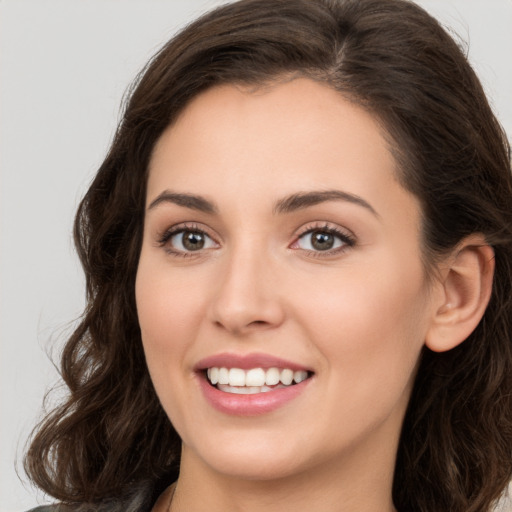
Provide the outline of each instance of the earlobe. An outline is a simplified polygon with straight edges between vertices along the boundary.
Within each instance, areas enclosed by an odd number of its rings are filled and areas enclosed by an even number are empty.
[[[484,236],[475,234],[464,239],[447,259],[441,280],[438,284],[439,290],[437,302],[434,306],[432,322],[427,333],[425,344],[431,350],[437,352],[448,351],[463,342],[477,326],[483,316],[491,296],[494,271],[494,251],[485,241]]]

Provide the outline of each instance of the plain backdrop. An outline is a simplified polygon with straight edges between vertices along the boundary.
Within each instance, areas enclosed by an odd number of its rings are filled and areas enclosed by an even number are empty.
[[[77,204],[106,152],[118,119],[119,106],[126,87],[150,56],[179,28],[205,10],[222,3],[212,0],[0,0],[0,376],[0,512],[19,512],[50,501],[26,483],[19,463],[28,434],[42,413],[42,402],[46,391],[58,382],[58,373],[50,361],[49,354],[57,361],[60,348],[84,304],[83,278],[73,248],[71,233],[72,220]],[[469,57],[480,76],[497,114],[511,137],[512,130],[512,0],[421,0],[421,4],[469,43]],[[50,403],[55,403],[62,391],[57,391]]]

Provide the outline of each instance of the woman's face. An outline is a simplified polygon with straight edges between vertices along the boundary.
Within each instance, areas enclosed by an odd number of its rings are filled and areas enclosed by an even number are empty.
[[[183,464],[225,475],[254,479],[270,479],[301,473],[311,468],[358,472],[391,471],[403,417],[433,308],[420,254],[420,210],[418,201],[395,180],[395,163],[377,123],[370,115],[329,88],[304,78],[253,91],[229,85],[213,88],[195,98],[159,140],[150,163],[144,235],[136,284],[137,306],[148,367],[162,405],[183,441]]]

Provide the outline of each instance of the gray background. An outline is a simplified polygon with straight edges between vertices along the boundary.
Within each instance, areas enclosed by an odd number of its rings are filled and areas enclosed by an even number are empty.
[[[125,88],[148,58],[182,25],[207,9],[222,2],[214,0],[0,0],[0,344],[0,512],[19,512],[46,501],[40,492],[21,482],[15,471],[15,460],[20,458],[29,431],[42,413],[41,404],[46,391],[58,381],[58,375],[47,354],[57,356],[62,343],[83,306],[83,278],[72,247],[71,228],[75,208],[106,151],[118,118],[119,105]],[[421,0],[421,4],[470,43],[470,58],[481,78],[498,116],[511,137],[512,128],[512,0]],[[49,403],[54,403],[63,392],[56,390]]]

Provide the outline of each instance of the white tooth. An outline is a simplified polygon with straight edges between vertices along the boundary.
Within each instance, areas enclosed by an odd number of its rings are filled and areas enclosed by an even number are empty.
[[[211,370],[209,367],[207,370],[207,376],[208,380],[210,380]]]
[[[227,368],[223,367],[219,369],[218,376],[218,384],[226,385],[229,384],[229,374]]]
[[[305,371],[295,371],[293,377],[293,381],[294,379],[295,383],[299,383],[303,381],[307,378],[307,372]]]
[[[208,369],[208,375],[210,382],[214,385],[216,385],[218,383],[219,379],[219,368],[215,367],[213,367]]]
[[[248,371],[245,376],[245,386],[255,386],[260,387],[265,384],[265,371],[260,368],[255,368]]]
[[[241,369],[237,368],[231,368],[229,371],[229,385],[232,386],[245,386],[246,382],[245,381],[245,371]]]
[[[280,376],[280,372],[278,368],[271,368],[266,371],[265,383],[268,387],[269,386],[275,385],[279,383]]]
[[[252,387],[223,385],[219,385],[218,388],[221,391],[233,394],[257,394],[263,392],[261,387]]]
[[[288,369],[283,369],[281,372],[280,376],[280,380],[282,384],[286,385],[290,385],[292,383],[294,374],[292,370]]]
[[[238,386],[236,387],[232,387],[232,393],[239,394],[251,394],[251,391],[249,391],[253,388],[242,386]]]
[[[280,384],[274,387],[262,386],[261,387],[255,386],[236,386],[224,385],[220,384],[217,386],[220,391],[233,394],[256,394],[268,392],[277,389],[286,388],[287,386]]]
[[[219,386],[219,390],[233,394],[244,394],[246,388],[244,387],[233,387],[229,385],[221,386]]]

